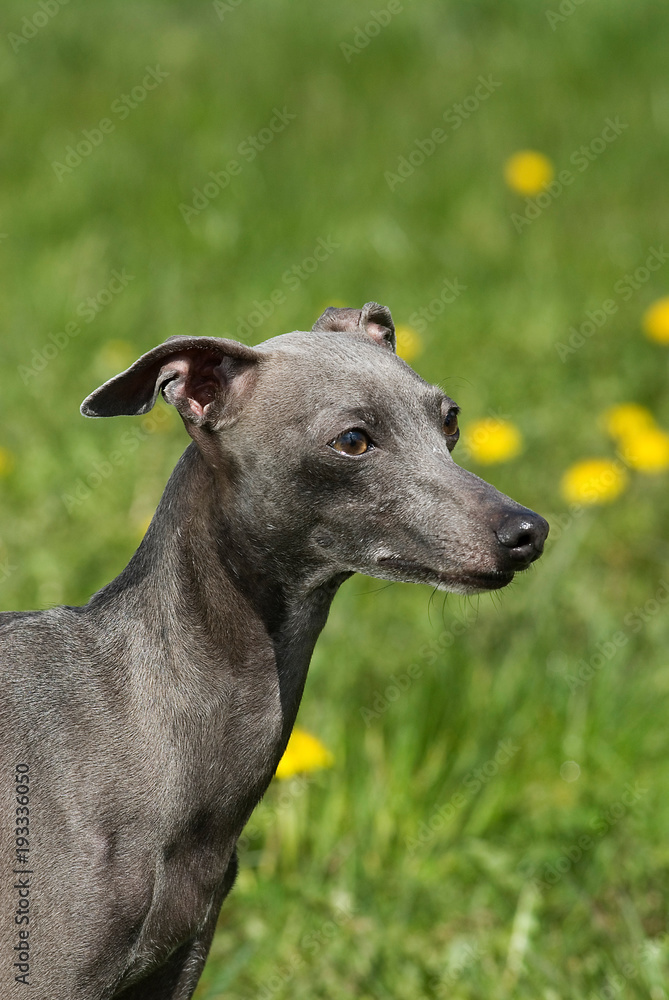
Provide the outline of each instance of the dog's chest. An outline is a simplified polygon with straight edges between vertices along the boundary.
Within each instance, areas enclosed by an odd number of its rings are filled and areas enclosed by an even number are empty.
[[[187,763],[182,756],[172,773],[164,772],[160,796],[168,802],[167,812],[157,819],[160,832],[153,843],[154,886],[151,903],[132,959],[132,972],[136,975],[159,965],[177,943],[200,937],[209,921],[214,918],[231,883],[229,876],[235,845],[249,816],[271,780],[281,754],[282,722],[278,692],[272,697],[265,691],[265,697],[258,698],[256,711],[246,703],[243,715],[234,711],[234,698],[230,704],[230,713],[217,725],[206,725],[190,743]]]
[[[172,948],[182,942],[200,938],[216,914],[231,884],[230,867],[235,845],[251,813],[272,779],[296,714],[301,686],[287,687],[283,677],[283,663],[277,663],[273,649],[266,647],[246,668],[229,668],[210,678],[162,706],[156,732],[156,716],[148,729],[143,726],[142,742],[155,748],[147,776],[155,794],[152,812],[151,860],[154,882],[150,908],[146,914],[127,974],[132,978],[160,965]],[[307,651],[299,650],[298,664],[303,679],[308,663]]]

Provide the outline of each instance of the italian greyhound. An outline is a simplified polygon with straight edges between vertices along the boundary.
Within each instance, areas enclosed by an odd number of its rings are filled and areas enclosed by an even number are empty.
[[[160,395],[177,409],[192,440],[173,471],[152,522],[127,567],[85,605],[0,615],[0,823],[3,873],[0,888],[0,990],[3,1000],[185,1000],[192,996],[205,963],[220,909],[236,875],[235,843],[273,776],[294,724],[312,652],[338,586],[355,572],[391,581],[425,583],[442,590],[470,594],[502,588],[540,555],[549,528],[545,520],[454,463],[451,453],[458,439],[458,406],[438,388],[425,382],[395,352],[395,329],[388,308],[369,302],[361,310],[328,308],[309,332],[292,332],[251,347],[219,337],[173,336],[89,395],[80,408],[89,417],[145,414]]]

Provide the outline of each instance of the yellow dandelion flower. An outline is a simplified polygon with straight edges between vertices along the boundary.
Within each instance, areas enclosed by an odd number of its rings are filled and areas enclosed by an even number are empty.
[[[0,446],[0,478],[8,475],[14,467],[15,461],[13,453],[7,448]]]
[[[669,468],[669,434],[657,427],[650,427],[641,430],[637,433],[626,438],[621,453],[623,459],[627,465],[640,472],[648,474],[661,473]]]
[[[287,747],[280,761],[276,771],[276,777],[281,780],[286,780],[300,773],[307,773],[322,769],[331,767],[335,761],[331,752],[315,737],[306,731],[296,727],[291,734]]]
[[[601,459],[585,459],[574,464],[564,473],[561,483],[561,493],[568,502],[583,505],[605,504],[613,501],[623,492],[628,482],[628,476],[621,462],[603,458]]]
[[[415,358],[422,352],[423,348],[422,340],[416,330],[407,325],[400,324],[396,328],[396,348],[398,356],[407,362],[411,362]]]
[[[612,438],[620,440],[653,427],[655,422],[652,414],[647,408],[635,403],[622,403],[609,408],[603,413],[602,422],[605,429]]]
[[[506,162],[504,168],[504,174],[507,185],[514,191],[522,195],[530,196],[539,193],[552,179],[554,175],[554,169],[550,160],[542,153],[531,150],[522,150],[512,155]]]
[[[508,421],[492,417],[476,421],[469,425],[464,433],[464,445],[475,460],[482,464],[493,464],[505,462],[517,456],[522,449],[523,443],[521,434],[518,428]]]
[[[643,319],[643,328],[648,338],[662,344],[669,344],[669,296],[657,300],[651,304],[644,314]]]

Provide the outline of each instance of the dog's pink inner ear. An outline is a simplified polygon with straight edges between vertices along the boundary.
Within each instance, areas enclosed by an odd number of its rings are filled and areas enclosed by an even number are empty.
[[[366,324],[365,331],[369,336],[382,346],[388,347],[392,347],[392,343],[390,338],[391,330],[376,323],[371,322]]]
[[[171,357],[161,370],[159,377],[166,400],[177,408],[183,418],[198,424],[204,423],[217,403],[221,402],[227,382],[223,372],[220,355],[210,354],[198,350]]]
[[[387,307],[374,302],[369,302],[361,309],[328,307],[311,329],[315,332],[355,332],[366,333],[378,344],[395,351],[395,329],[390,312]]]
[[[389,349],[394,352],[396,347],[395,329],[391,314],[388,308],[377,303],[371,302],[365,304],[361,311],[360,326],[378,344]]]

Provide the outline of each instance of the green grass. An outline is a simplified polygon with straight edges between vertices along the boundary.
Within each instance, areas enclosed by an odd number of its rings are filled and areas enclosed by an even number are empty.
[[[669,123],[665,10],[653,1],[588,0],[552,30],[545,13],[560,6],[526,0],[410,3],[348,63],[341,49],[370,18],[369,4],[318,5],[299,0],[245,0],[219,17],[209,2],[70,2],[15,53],[8,38],[38,6],[5,0],[0,65],[5,123],[0,194],[0,307],[4,318],[1,445],[14,455],[14,468],[0,480],[0,571],[3,609],[81,602],[125,565],[187,439],[174,413],[161,406],[149,427],[128,419],[86,423],[77,413],[81,398],[141,352],[175,333],[234,335],[255,305],[281,288],[285,299],[254,332],[253,341],[311,324],[328,302],[383,301],[400,323],[435,297],[446,277],[468,287],[426,331],[417,370],[446,386],[463,407],[463,423],[491,412],[509,415],[526,437],[522,457],[484,473],[502,490],[558,521],[567,508],[558,491],[563,469],[582,456],[614,455],[597,419],[607,404],[635,399],[669,427],[666,349],[643,339],[639,322],[646,305],[669,290],[669,264],[654,273],[585,345],[562,364],[555,347],[667,238]],[[616,996],[658,999],[668,996],[669,660],[666,604],[638,627],[634,614],[669,578],[667,478],[637,476],[618,502],[560,523],[540,564],[496,600],[431,599],[430,591],[354,578],[342,588],[316,651],[299,720],[333,749],[336,765],[305,783],[273,785],[254,816],[238,884],[224,909],[198,999],[268,997],[443,998],[457,1000],[584,1000]],[[531,225],[518,234],[510,220],[525,204],[503,186],[503,160],[520,147],[542,149],[560,170],[616,116],[629,126]],[[186,226],[179,208],[285,105],[297,117]],[[480,74],[501,84],[425,163],[391,192],[383,177],[476,88]],[[107,116],[115,127],[81,164],[58,180],[51,165]],[[111,107],[157,64],[170,75],[124,118]],[[310,255],[319,237],[340,244],[309,278],[290,288],[281,275]],[[124,269],[134,278],[89,323],[78,309]],[[621,629],[627,642],[578,688],[567,680]],[[81,329],[36,375],[23,372],[70,321]],[[383,693],[413,665],[421,672],[394,701]],[[500,741],[512,748],[498,767],[492,763]]]

